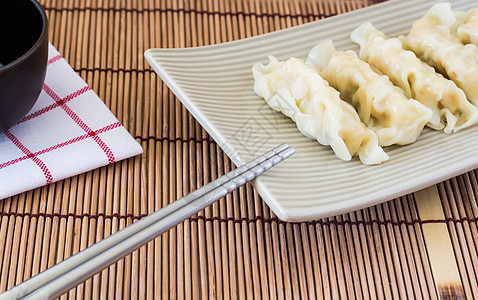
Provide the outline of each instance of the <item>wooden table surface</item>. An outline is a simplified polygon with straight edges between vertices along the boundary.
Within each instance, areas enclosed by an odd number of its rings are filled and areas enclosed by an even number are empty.
[[[245,38],[325,18],[381,2],[374,0],[126,0],[41,0],[50,20],[50,40],[75,70],[95,91],[144,149],[143,155],[123,161],[0,201],[0,291],[6,290],[149,214],[234,168],[232,163],[146,63],[142,54],[148,48],[201,46]],[[477,171],[472,171],[421,191],[369,208],[311,222],[291,223],[280,221],[262,200],[251,185],[244,186],[65,294],[62,298],[147,299],[238,299],[325,299],[478,298]]]

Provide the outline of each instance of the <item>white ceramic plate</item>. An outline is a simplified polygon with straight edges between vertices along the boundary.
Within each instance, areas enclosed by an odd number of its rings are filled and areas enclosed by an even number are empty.
[[[391,37],[407,33],[413,21],[421,17],[436,1],[424,0],[394,0],[323,20],[252,38],[212,46],[182,49],[150,49],[144,55],[153,68],[199,122],[217,142],[237,166],[282,143],[287,142],[296,149],[296,154],[264,174],[255,183],[256,189],[279,218],[289,221],[305,221],[333,215],[366,207],[418,190],[478,167],[478,126],[472,127],[451,135],[425,129],[418,141],[411,145],[385,148],[391,159],[379,166],[363,166],[358,159],[347,162],[339,160],[328,147],[322,146],[316,141],[303,136],[290,119],[270,109],[261,98],[254,94],[251,67],[258,62],[267,63],[267,55],[273,55],[282,60],[292,56],[304,58],[313,46],[324,39],[332,38],[338,49],[359,49],[348,37],[353,29],[366,21],[372,21],[376,27]],[[474,0],[454,0],[452,4],[454,10],[468,10],[477,5]]]

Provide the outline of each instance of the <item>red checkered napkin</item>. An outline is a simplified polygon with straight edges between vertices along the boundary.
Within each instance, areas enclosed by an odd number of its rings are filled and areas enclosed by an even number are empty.
[[[0,199],[4,198],[118,161],[142,153],[142,148],[131,136],[88,85],[79,77],[54,47],[50,44],[48,67],[44,87],[35,106],[23,120],[0,136]]]

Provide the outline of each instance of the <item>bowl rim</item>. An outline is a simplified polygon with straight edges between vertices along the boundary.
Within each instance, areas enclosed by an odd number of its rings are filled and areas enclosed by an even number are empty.
[[[38,1],[34,0],[28,0],[40,13],[42,21],[42,30],[40,35],[33,46],[29,50],[19,57],[13,61],[1,67],[0,68],[0,74],[6,72],[11,69],[20,64],[33,54],[40,46],[43,40],[48,33],[48,19],[45,12],[43,8]]]

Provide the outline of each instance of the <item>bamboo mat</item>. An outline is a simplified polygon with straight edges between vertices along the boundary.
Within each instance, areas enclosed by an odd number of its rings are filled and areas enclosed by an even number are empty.
[[[144,61],[143,53],[147,48],[200,46],[244,38],[312,21],[375,4],[375,0],[223,0],[176,1],[172,0],[42,0],[50,21],[50,40],[77,72],[81,75],[143,147],[143,155],[0,201],[0,291],[6,290],[149,214],[232,169],[231,162]],[[478,206],[476,200],[478,189],[477,171],[472,171],[422,191],[372,207],[334,217],[303,223],[287,223],[276,218],[251,185],[246,185],[65,294],[60,298],[147,299],[321,299],[478,298]]]

